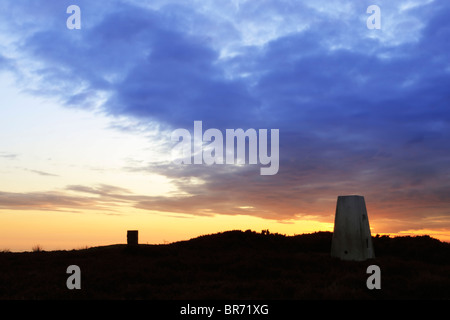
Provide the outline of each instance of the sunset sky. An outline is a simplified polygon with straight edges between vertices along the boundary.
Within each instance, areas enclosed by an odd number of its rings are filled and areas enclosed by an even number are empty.
[[[306,0],[302,1],[210,0],[113,0],[107,1],[1,0],[0,9],[0,250],[29,251],[37,244],[45,250],[70,249],[126,242],[126,230],[139,229],[139,243],[165,243],[232,229],[279,232],[287,235],[333,230],[337,196],[355,194],[365,196],[372,234],[413,235],[426,234],[450,242],[450,2],[434,0]],[[173,163],[171,134],[177,127],[193,131],[194,121],[202,121],[204,129],[279,129],[279,172],[275,175],[260,175],[260,165],[177,165]],[[74,4],[81,8],[81,30],[71,30],[66,27],[67,7]],[[367,7],[376,3],[381,9],[381,30],[367,29]]]

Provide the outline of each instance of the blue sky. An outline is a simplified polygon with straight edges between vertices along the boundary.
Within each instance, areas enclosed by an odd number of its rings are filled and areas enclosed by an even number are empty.
[[[5,1],[0,4],[0,70],[3,95],[0,111],[0,156],[4,178],[22,176],[15,184],[0,183],[0,206],[7,211],[44,202],[54,210],[89,210],[121,205],[179,215],[246,215],[287,222],[309,217],[326,222],[332,222],[336,197],[343,194],[364,194],[377,232],[398,232],[410,230],[433,230],[437,234],[450,234],[450,128],[449,2],[435,0],[377,1],[117,1]],[[276,176],[260,177],[258,165],[232,168],[225,166],[175,166],[168,161],[171,131],[177,128],[192,129],[195,120],[201,120],[205,128],[280,129],[280,170]],[[366,29],[367,7],[373,3],[381,8],[382,27],[379,31]],[[77,4],[82,11],[82,30],[68,30],[66,7]],[[88,204],[85,195],[94,196]],[[24,136],[37,137],[25,141]]]

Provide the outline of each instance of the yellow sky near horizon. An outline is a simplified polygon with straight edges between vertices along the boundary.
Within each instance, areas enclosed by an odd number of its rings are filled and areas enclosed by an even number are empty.
[[[279,233],[289,236],[320,231],[333,231],[333,222],[323,222],[312,219],[297,220],[286,223],[251,216],[235,215],[196,216],[165,213],[134,209],[126,212],[109,215],[99,212],[78,212],[24,211],[16,210],[12,211],[0,210],[2,221],[0,225],[0,251],[10,251],[15,252],[32,251],[33,247],[38,246],[45,251],[79,249],[98,246],[126,243],[126,236],[127,230],[139,230],[139,243],[146,244],[163,244],[191,239],[202,235],[234,230],[250,230],[258,232],[268,229],[273,233]],[[377,222],[370,221],[372,236],[376,235],[405,236],[429,235],[442,241],[450,242],[450,237],[447,230],[408,230],[395,233],[386,233],[378,232]]]
[[[139,243],[146,244],[162,244],[191,239],[198,236],[232,230],[252,230],[258,232],[269,228],[270,232],[291,235],[321,231],[332,231],[333,224],[311,220],[297,221],[290,223],[283,223],[266,219],[242,215],[236,216],[218,215],[209,217],[174,215],[166,213],[152,212],[136,209],[131,212],[113,215],[108,215],[98,212],[66,212],[28,211],[12,211],[1,210],[2,220],[0,227],[0,250],[21,251],[31,251],[34,246],[39,246],[44,250],[68,250],[96,246],[125,243],[127,230],[139,230]]]

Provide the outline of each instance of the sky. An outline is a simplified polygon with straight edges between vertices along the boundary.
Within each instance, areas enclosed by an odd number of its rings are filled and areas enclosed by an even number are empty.
[[[364,195],[372,234],[429,235],[450,242],[450,22],[450,2],[435,0],[363,0],[246,1],[232,0],[113,0],[98,2],[79,0],[2,0],[0,10],[0,250],[26,251],[39,244],[44,250],[69,249],[126,242],[126,230],[139,230],[139,243],[166,243],[233,229],[277,232],[289,235],[332,230],[338,195]],[[202,121],[203,129],[279,129],[279,171],[273,175],[260,175],[260,164],[184,165],[173,163],[171,133],[180,127],[193,132],[194,121]],[[67,28],[69,5],[80,7],[81,30]],[[381,29],[368,29],[369,5],[380,6]]]

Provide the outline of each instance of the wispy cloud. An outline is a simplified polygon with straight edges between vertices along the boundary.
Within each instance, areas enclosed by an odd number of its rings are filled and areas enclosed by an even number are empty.
[[[131,204],[136,201],[136,195],[130,194],[130,192],[122,188],[106,185],[101,185],[92,187],[77,185],[71,185],[62,190],[33,192],[0,192],[0,209],[17,210],[32,210],[37,211],[41,210],[48,211],[89,210],[103,212],[104,214],[119,213],[118,207],[124,204]]]
[[[0,152],[0,158],[8,159],[10,160],[14,160],[18,158],[18,154],[9,153],[5,152]]]
[[[22,169],[25,170],[25,171],[37,174],[41,176],[50,177],[59,177],[59,175],[54,174],[38,170],[34,170],[25,168]]]

